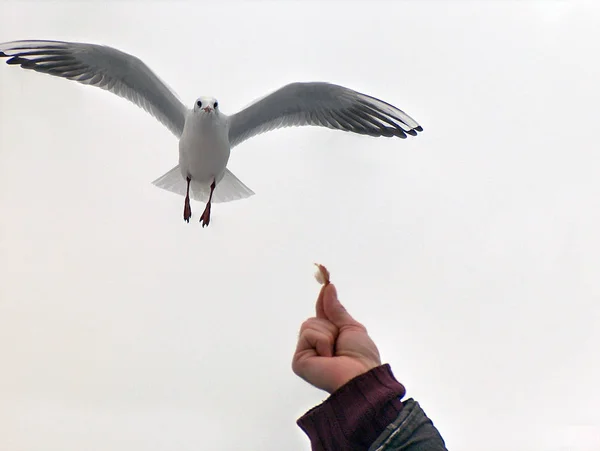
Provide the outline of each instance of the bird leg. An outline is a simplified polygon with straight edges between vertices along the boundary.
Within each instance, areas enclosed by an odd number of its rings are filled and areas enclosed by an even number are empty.
[[[214,190],[216,186],[215,180],[213,178],[213,181],[209,188],[211,188],[209,198],[204,211],[200,219],[200,223],[201,223],[203,228],[209,225],[210,221],[211,203]]]
[[[184,205],[184,212],[183,216],[185,221],[189,223],[189,220],[191,216],[191,209],[189,196],[190,184],[191,180],[190,177],[186,177],[187,183],[187,188],[185,200]]]

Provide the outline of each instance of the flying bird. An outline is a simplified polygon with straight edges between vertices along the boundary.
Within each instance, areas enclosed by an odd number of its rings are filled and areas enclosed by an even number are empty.
[[[218,101],[214,97],[204,96],[197,98],[191,108],[186,107],[172,90],[139,58],[108,46],[86,43],[44,40],[22,40],[0,44],[0,58],[6,58],[8,64],[102,88],[128,100],[145,110],[167,127],[179,140],[179,164],[151,183],[158,187],[185,197],[183,215],[184,220],[189,223],[191,216],[190,198],[207,203],[199,221],[204,228],[210,224],[211,203],[225,202],[249,197],[255,193],[227,169],[231,149],[253,136],[279,128],[297,126],[318,126],[377,137],[381,136],[405,138],[423,130],[419,124],[403,111],[384,101],[339,85],[323,82],[297,82],[288,84],[254,102],[240,111],[229,116],[222,112]]]

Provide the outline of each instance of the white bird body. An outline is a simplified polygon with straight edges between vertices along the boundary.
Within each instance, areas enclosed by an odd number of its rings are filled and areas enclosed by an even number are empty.
[[[193,109],[188,113],[179,143],[179,166],[183,179],[189,178],[207,187],[215,180],[218,186],[224,175],[230,155],[230,147],[228,135],[227,119],[216,110],[209,112]]]
[[[297,126],[317,126],[376,137],[380,136],[405,138],[409,135],[414,136],[423,129],[414,119],[398,108],[374,97],[337,85],[321,82],[301,82],[291,83],[259,99],[235,114],[228,116],[220,112],[216,99],[209,97],[198,97],[192,109],[187,108],[170,88],[139,58],[111,47],[86,43],[40,40],[0,42],[0,58],[7,58],[7,63],[107,90],[134,103],[155,117],[179,139],[179,164],[153,182],[155,186],[185,196],[184,219],[188,222],[191,215],[190,198],[208,202],[200,220],[204,227],[209,222],[211,202],[225,202],[251,197],[254,193],[227,169],[231,149],[253,136],[279,128]]]

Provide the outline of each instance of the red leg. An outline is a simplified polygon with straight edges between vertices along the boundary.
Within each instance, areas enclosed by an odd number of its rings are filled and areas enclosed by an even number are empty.
[[[212,183],[210,186],[211,190],[209,196],[209,198],[204,211],[201,217],[200,222],[201,223],[203,228],[206,226],[208,226],[210,222],[211,204],[213,193],[216,186],[215,180],[214,179]]]
[[[187,188],[184,206],[184,220],[189,223],[189,220],[191,216],[191,209],[189,195],[190,185],[191,179],[188,177],[186,178],[187,182]]]

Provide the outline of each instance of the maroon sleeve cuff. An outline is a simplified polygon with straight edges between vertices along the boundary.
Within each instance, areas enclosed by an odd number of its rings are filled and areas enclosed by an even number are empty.
[[[395,379],[389,365],[386,364],[375,368],[351,380],[336,391],[324,402],[309,411],[296,422],[308,436],[314,451],[345,450],[367,450],[389,424],[397,418],[403,406],[401,399],[405,394],[405,387]]]

